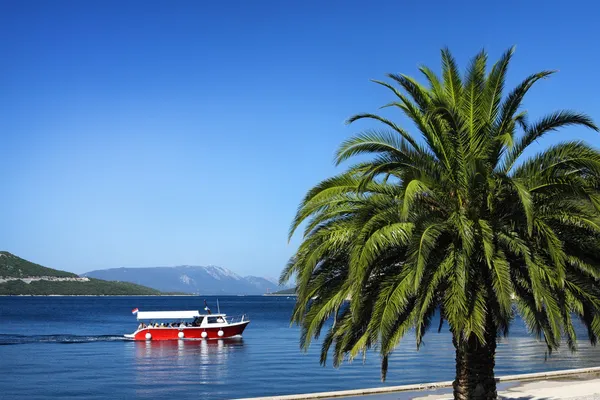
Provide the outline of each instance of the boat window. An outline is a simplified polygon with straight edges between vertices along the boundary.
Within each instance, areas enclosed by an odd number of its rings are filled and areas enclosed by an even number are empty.
[[[208,324],[219,323],[223,323],[224,321],[225,320],[221,317],[213,316],[215,317],[207,317],[207,322]]]

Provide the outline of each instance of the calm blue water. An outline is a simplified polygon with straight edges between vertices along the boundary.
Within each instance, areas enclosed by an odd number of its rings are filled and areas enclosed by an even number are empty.
[[[289,317],[295,300],[282,297],[219,297],[222,312],[232,315],[248,313],[251,321],[242,338],[204,342],[135,342],[123,340],[121,334],[132,332],[138,324],[130,309],[152,310],[202,309],[202,297],[0,297],[0,399],[22,398],[33,399],[78,398],[97,399],[162,398],[225,399],[269,395],[302,393],[381,386],[378,354],[369,354],[365,363],[360,360],[337,369],[319,366],[319,344],[313,345],[308,354],[299,351],[299,329],[289,326]],[[496,371],[498,375],[594,366],[600,365],[600,350],[582,341],[579,352],[572,354],[565,348],[545,361],[545,348],[528,335],[522,323],[517,320],[511,332],[511,337],[499,346]],[[430,332],[421,350],[416,353],[413,337],[407,337],[393,354],[385,386],[454,379],[454,354],[449,333]],[[207,297],[214,309],[216,299]],[[585,339],[584,331],[580,329],[580,338]]]

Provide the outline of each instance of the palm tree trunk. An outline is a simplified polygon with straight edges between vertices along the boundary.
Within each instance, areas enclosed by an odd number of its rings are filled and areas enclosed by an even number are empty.
[[[496,329],[489,329],[486,335],[486,343],[482,344],[478,338],[472,335],[466,340],[457,337],[453,334],[453,341],[456,351],[456,376],[453,384],[454,394],[454,399],[459,400],[495,400],[497,397],[496,382],[494,374],[496,343]]]

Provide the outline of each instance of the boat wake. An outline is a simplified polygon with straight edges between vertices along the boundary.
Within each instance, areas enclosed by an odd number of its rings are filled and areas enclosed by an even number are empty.
[[[44,343],[71,344],[82,343],[103,342],[124,341],[129,340],[122,336],[112,335],[99,335],[91,336],[69,335],[60,334],[54,335],[24,335],[0,334],[0,346],[5,345],[33,344]]]

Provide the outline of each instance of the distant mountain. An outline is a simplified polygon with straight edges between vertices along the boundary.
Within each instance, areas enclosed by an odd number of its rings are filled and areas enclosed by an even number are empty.
[[[0,251],[0,295],[160,295],[161,293],[157,290],[142,286],[124,282],[110,282],[103,280],[84,277],[68,272],[45,267],[31,262],[4,251]]]
[[[134,283],[146,286],[165,292],[179,292],[208,295],[247,295],[262,294],[268,291],[274,291],[286,288],[278,286],[277,280],[254,276],[243,277],[225,268],[217,266],[186,266],[137,268],[117,268],[91,271],[81,276],[110,280],[114,280]]]

